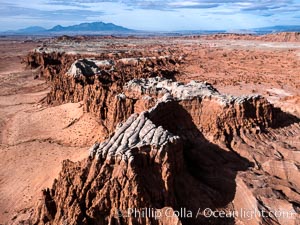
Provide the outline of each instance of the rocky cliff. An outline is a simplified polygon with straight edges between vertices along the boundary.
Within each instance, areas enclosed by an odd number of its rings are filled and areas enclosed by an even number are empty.
[[[85,111],[93,113],[107,129],[105,142],[93,145],[86,160],[79,162],[64,161],[61,173],[50,189],[44,190],[30,222],[35,224],[189,224],[299,224],[300,193],[299,172],[299,148],[300,130],[299,119],[274,108],[267,100],[258,95],[236,97],[222,94],[209,83],[192,81],[186,84],[174,81],[174,76],[179,70],[183,58],[165,55],[150,57],[131,57],[128,53],[119,55],[100,55],[92,57],[62,53],[47,53],[43,51],[31,53],[27,59],[29,65],[35,67],[40,66],[43,74],[53,87],[47,98],[48,104],[83,101]],[[206,209],[214,210],[216,217],[208,216]],[[287,213],[282,216],[277,213]]]
[[[219,34],[204,36],[205,39],[210,40],[220,40],[224,39],[233,40],[253,40],[271,42],[299,42],[300,40],[300,33],[298,32],[279,32],[281,33],[267,34],[263,35],[243,34]]]
[[[42,76],[46,78],[51,86],[51,90],[47,97],[47,104],[60,104],[68,102],[78,102],[83,101],[84,111],[93,113],[107,129],[107,135],[113,131],[117,123],[129,117],[134,111],[135,100],[126,98],[124,102],[122,99],[122,86],[125,82],[134,78],[147,77],[155,77],[157,76],[169,78],[174,78],[174,75],[178,73],[179,68],[182,61],[182,57],[169,56],[135,57],[129,56],[143,54],[141,53],[100,54],[92,58],[82,58],[83,55],[77,54],[57,53],[58,52],[45,51],[41,48],[34,51],[29,54],[25,61],[29,67],[40,67]],[[86,57],[93,57],[90,55],[84,55]]]
[[[261,96],[234,97],[221,94],[208,83],[192,82],[184,84],[158,77],[147,79],[134,79],[126,83],[123,88],[115,97],[125,109],[130,105],[132,111],[128,115],[127,120],[119,124],[109,139],[102,143],[95,144],[90,151],[90,155],[86,160],[74,163],[65,160],[61,173],[51,189],[45,190],[32,218],[33,224],[233,224],[237,223],[246,224],[293,224],[299,220],[298,209],[299,203],[298,180],[290,176],[297,176],[297,166],[290,170],[291,174],[286,176],[279,170],[274,169],[274,164],[283,166],[278,159],[270,159],[274,154],[283,157],[285,147],[282,137],[299,135],[300,129],[299,124],[293,125],[294,133],[284,132],[284,128],[277,130],[271,128],[277,126],[278,111]],[[207,217],[204,210],[208,208],[214,211],[232,213],[227,218]],[[242,209],[264,213],[264,216],[246,216],[233,214],[237,209]],[[277,217],[273,215],[279,208],[291,213],[289,218]],[[296,152],[287,154],[292,163],[296,163]],[[121,109],[117,107],[111,109],[116,116]],[[275,140],[280,148],[268,145]],[[286,117],[290,122],[296,122],[290,117]],[[268,186],[263,184],[268,179]]]

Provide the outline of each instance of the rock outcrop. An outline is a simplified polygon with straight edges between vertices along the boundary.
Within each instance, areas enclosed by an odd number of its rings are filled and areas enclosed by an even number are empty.
[[[106,141],[93,145],[86,160],[79,162],[64,161],[61,173],[51,188],[43,191],[41,200],[37,206],[30,222],[34,224],[154,224],[291,224],[298,224],[300,208],[299,157],[300,124],[298,118],[287,114],[276,108],[264,98],[258,95],[236,97],[222,94],[209,83],[192,81],[188,83],[175,82],[174,75],[179,72],[184,57],[158,53],[152,58],[130,52],[113,54],[84,55],[61,52],[53,52],[48,49],[38,49],[27,57],[27,64],[32,67],[41,67],[42,75],[46,77],[52,88],[46,99],[49,104],[60,104],[68,102],[83,102],[84,111],[93,113],[106,128]],[[209,209],[215,212],[215,217],[207,216],[205,209]]]
[[[52,188],[43,192],[43,197],[31,219],[34,224],[235,224],[297,224],[299,220],[300,187],[298,183],[298,166],[297,143],[287,146],[285,139],[292,137],[297,138],[300,134],[299,121],[275,109],[268,101],[258,95],[237,97],[220,94],[211,84],[192,81],[186,85],[166,79],[157,77],[147,79],[141,78],[131,80],[112,95],[116,105],[110,108],[110,115],[116,115],[114,121],[116,128],[112,125],[110,138],[102,143],[96,143],[90,150],[90,155],[85,161],[77,162],[65,161],[59,177],[54,183]],[[205,209],[226,213],[227,217],[207,217]],[[289,119],[282,128],[276,128],[281,122],[277,113]],[[286,217],[275,215],[279,210],[291,213]],[[243,209],[247,215],[237,214],[238,209]],[[284,173],[286,166],[290,167],[288,175]],[[283,158],[289,161],[289,166],[284,163]],[[93,77],[102,76],[95,73]],[[78,78],[69,75],[73,80]],[[127,111],[126,115],[119,112]]]
[[[279,32],[281,33],[267,34],[263,35],[243,34],[219,34],[204,36],[205,39],[210,40],[225,40],[223,39],[232,40],[255,40],[259,41],[276,42],[299,42],[300,40],[300,33],[298,32]]]
[[[73,163],[68,161],[64,163],[63,170],[51,190],[44,192],[44,200],[37,209],[34,223],[73,224],[162,224],[169,219],[180,221],[180,217],[185,217],[175,214],[171,216],[158,216],[162,209],[170,213],[175,212],[186,206],[189,210],[185,213],[196,214],[199,204],[213,207],[215,201],[219,198],[226,202],[222,195],[199,181],[190,174],[184,159],[187,144],[196,146],[196,141],[202,143],[201,136],[188,118],[184,117],[187,112],[178,103],[169,97],[165,97],[154,107],[138,115],[134,114],[123,124],[118,128],[113,136],[104,143],[94,145],[91,149],[89,158],[85,162]],[[174,120],[162,121],[160,117],[165,118],[170,112],[170,107],[178,112],[178,125],[182,125],[172,132]],[[191,199],[185,197],[192,191],[196,192],[195,198],[200,201],[192,203]],[[192,223],[206,220],[200,215],[198,219],[192,218],[186,220]],[[182,138],[176,134],[181,134],[182,129],[191,133]],[[143,216],[142,212],[147,209],[151,210],[151,214]],[[189,184],[199,188],[195,190],[189,190]],[[217,151],[217,147],[211,146],[212,151]],[[185,139],[193,135],[194,139]],[[55,202],[55,208],[50,204]],[[248,166],[246,160],[243,165]],[[139,211],[134,213],[129,210]],[[157,214],[157,219],[152,215]],[[190,152],[190,157],[194,154]]]
[[[123,101],[121,93],[122,87],[125,82],[134,78],[147,77],[153,77],[157,76],[171,78],[177,73],[182,59],[181,57],[165,56],[143,57],[136,57],[122,58],[122,56],[131,56],[129,53],[108,55],[103,53],[93,58],[82,58],[83,56],[79,54],[72,54],[52,52],[46,52],[42,49],[38,49],[34,52],[30,53],[26,60],[30,67],[41,66],[41,74],[47,79],[51,86],[51,90],[47,97],[47,104],[60,104],[68,102],[78,102],[83,101],[84,111],[93,113],[107,129],[107,135],[113,131],[117,124],[130,116],[134,111],[134,100],[127,98]]]

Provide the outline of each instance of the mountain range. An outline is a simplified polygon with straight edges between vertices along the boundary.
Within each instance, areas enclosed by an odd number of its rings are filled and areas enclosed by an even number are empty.
[[[275,26],[259,28],[251,29],[256,33],[270,33],[287,32],[300,32],[300,25],[278,25],[276,26]]]
[[[69,26],[65,26],[57,25],[50,29],[48,29],[38,26],[33,26],[22,29],[16,30],[11,30],[3,32],[2,33],[2,34],[13,35],[41,35],[62,34],[81,34],[79,33],[85,34],[118,33],[132,33],[136,31],[120,26],[116,25],[112,23],[97,22],[93,22],[91,23],[83,23],[76,25]]]
[[[77,25],[65,26],[57,25],[50,29],[48,29],[38,26],[33,26],[22,29],[16,30],[11,30],[3,32],[0,32],[1,35],[42,35],[77,34],[151,34],[156,33],[168,35],[168,34],[172,35],[199,34],[224,33],[247,33],[262,34],[282,32],[300,32],[300,25],[287,25],[266,27],[250,29],[245,29],[232,32],[233,31],[219,30],[191,30],[168,32],[161,32],[139,31],[131,29],[111,23],[97,22],[93,22],[91,23],[82,23]]]

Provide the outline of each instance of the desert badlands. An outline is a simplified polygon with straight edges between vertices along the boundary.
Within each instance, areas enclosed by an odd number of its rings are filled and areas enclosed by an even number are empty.
[[[143,224],[147,225],[200,224],[226,224],[250,225],[269,224],[296,225],[300,222],[300,33],[279,33],[260,36],[235,34],[168,37],[65,36],[32,38],[28,37],[0,37],[0,224],[62,224],[66,225]]]

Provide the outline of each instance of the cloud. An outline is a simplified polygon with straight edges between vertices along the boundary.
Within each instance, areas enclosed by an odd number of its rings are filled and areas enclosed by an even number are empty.
[[[84,6],[83,4],[71,1],[66,1],[68,2],[59,0],[53,0],[55,1],[51,1],[46,4],[53,5],[59,6],[57,5],[64,6],[71,6],[83,8],[89,8],[88,6]]]
[[[193,1],[175,1],[168,4],[168,6],[172,8],[172,7],[177,8],[182,8],[199,9],[205,9],[218,7],[221,4],[211,3],[205,3]]]
[[[73,8],[90,10],[92,11],[94,6],[100,6],[105,4],[103,3],[113,3],[125,6],[131,9],[158,10],[164,10],[191,9],[197,9],[201,10],[212,9],[216,8],[221,7],[229,9],[234,13],[239,11],[251,13],[264,12],[264,13],[275,10],[286,11],[292,10],[295,11],[299,10],[299,0],[230,0],[33,0],[30,4],[24,3],[28,7],[35,8],[39,6],[41,7],[54,9],[54,7],[58,7],[60,9],[68,9]],[[21,0],[17,0],[13,2],[20,6]],[[4,4],[10,2],[7,0],[2,0]]]
[[[237,13],[241,12],[253,14],[264,15],[270,16],[272,14],[278,12],[289,12],[293,11],[296,12],[300,10],[299,0],[232,0],[68,0],[47,0],[48,4],[57,5],[69,6],[84,7],[91,10],[93,6],[97,5],[99,6],[104,3],[113,3],[120,4],[127,7],[127,10],[141,9],[146,10],[174,11],[181,9],[210,10],[212,13],[216,13],[213,10],[217,8],[224,8],[226,12]]]
[[[24,26],[22,19],[34,24],[41,24],[45,23],[49,26],[60,24],[65,25],[74,24],[80,22],[98,21],[111,22],[132,28],[145,29],[159,29],[172,28],[177,26],[183,29],[196,27],[200,30],[199,26],[220,27],[224,26],[229,27],[255,26],[268,25],[273,25],[273,21],[279,24],[281,20],[284,24],[293,23],[300,24],[295,18],[300,18],[300,0],[31,0],[30,4],[23,0],[1,0],[0,11],[0,29],[18,27]],[[5,21],[9,22],[10,26],[6,25]]]
[[[15,6],[11,4],[8,5],[0,6],[0,13],[1,17],[12,17],[38,19],[44,19],[42,20],[49,19],[59,21],[63,20],[64,21],[70,20],[71,21],[75,19],[78,20],[86,20],[86,18],[93,16],[99,16],[105,14],[102,12],[93,12],[89,10],[80,9],[54,10],[44,10],[29,8]]]

